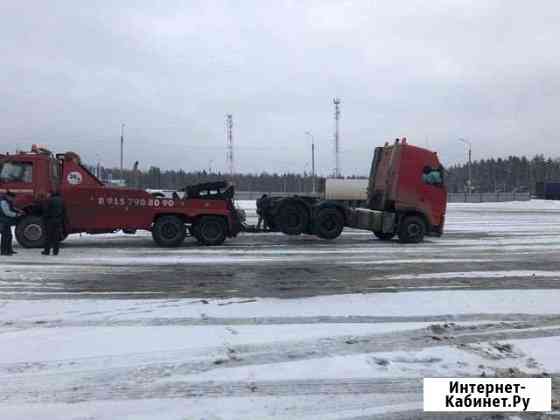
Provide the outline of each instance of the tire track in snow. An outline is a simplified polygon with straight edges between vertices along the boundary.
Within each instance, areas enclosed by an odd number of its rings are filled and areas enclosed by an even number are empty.
[[[329,337],[316,340],[289,341],[266,344],[247,344],[183,351],[129,354],[119,356],[95,357],[38,363],[0,364],[0,402],[74,402],[83,400],[192,397],[201,396],[216,389],[223,389],[221,396],[229,396],[231,391],[222,387],[213,388],[209,392],[205,387],[199,388],[191,382],[174,381],[163,385],[157,383],[159,379],[169,378],[173,375],[192,375],[228,367],[255,366],[338,356],[402,350],[406,351],[417,350],[444,345],[458,346],[481,342],[556,336],[560,335],[560,328],[538,329],[534,324],[522,323],[501,323],[468,326],[450,325],[443,330],[444,334],[434,333],[433,328],[369,335]],[[282,392],[280,384],[278,388],[269,388],[274,392]],[[322,392],[319,387],[309,393]],[[298,390],[295,394],[300,394],[305,391]]]
[[[537,225],[532,231],[488,232],[452,232],[437,240],[429,238],[424,244],[412,245],[376,241],[369,232],[347,231],[336,241],[328,242],[308,237],[290,238],[279,234],[243,235],[217,249],[201,248],[190,242],[177,249],[163,251],[153,246],[149,234],[132,238],[123,236],[83,237],[70,238],[61,255],[55,259],[39,259],[28,250],[23,250],[0,268],[0,298],[22,299],[100,298],[224,297],[299,297],[331,294],[417,290],[528,288],[560,288],[560,275],[554,275],[560,255],[560,229],[550,224],[542,235]],[[476,224],[483,220],[504,225],[503,214],[496,210],[482,211],[476,207],[471,213],[450,213],[451,218],[456,217],[459,225],[477,215]],[[500,276],[491,278],[479,272],[500,272]],[[538,275],[521,275],[519,270],[533,271]],[[534,222],[534,218],[527,218],[527,228]],[[543,220],[551,219],[557,215],[545,215]]]
[[[384,323],[449,322],[488,322],[492,321],[515,322],[529,322],[541,325],[539,326],[560,324],[560,315],[544,315],[517,313],[504,314],[500,313],[480,313],[476,314],[453,314],[418,316],[363,316],[359,315],[339,316],[269,317],[235,318],[211,317],[198,318],[188,317],[164,317],[121,319],[117,320],[111,319],[62,320],[56,319],[46,320],[24,321],[12,320],[0,322],[0,328],[6,328],[4,331],[0,330],[0,334],[4,332],[9,332],[15,329],[45,328],[82,327],[120,327],[143,326],[193,326],[216,325],[230,326],[241,325],[279,325],[302,324],[377,324]]]
[[[50,279],[48,270],[42,279],[4,279],[0,285],[0,297],[14,299],[109,298],[168,298],[189,297],[207,298],[228,296],[243,298],[266,297],[301,297],[333,294],[387,292],[421,290],[475,289],[482,290],[507,288],[512,289],[556,289],[560,287],[560,274],[556,260],[560,259],[560,254],[553,258],[540,259],[527,256],[515,262],[497,260],[485,263],[427,263],[420,261],[414,264],[385,264],[372,267],[366,263],[355,264],[347,261],[338,261],[332,264],[324,264],[320,261],[273,263],[259,266],[252,264],[228,266],[172,266],[159,269],[139,266],[107,273],[96,270],[86,270],[70,274],[71,270],[56,280]],[[522,263],[523,271],[519,270]]]
[[[68,389],[46,390],[28,395],[8,395],[4,392],[0,393],[0,402],[7,403],[24,402],[31,403],[60,402],[73,403],[92,400],[123,400],[128,399],[222,397],[294,396],[319,395],[392,394],[398,393],[409,394],[409,398],[419,397],[422,384],[421,379],[401,378],[376,378],[368,379],[343,378],[339,379],[266,381],[242,381],[222,382],[218,381],[198,382],[171,382],[163,384],[145,384],[141,387],[136,384],[124,383],[117,386],[108,386],[104,384],[83,383],[79,386],[74,386]]]

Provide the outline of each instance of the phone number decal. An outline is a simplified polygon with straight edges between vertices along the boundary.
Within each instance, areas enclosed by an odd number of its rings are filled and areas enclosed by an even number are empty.
[[[108,206],[131,207],[173,207],[175,204],[174,200],[168,199],[147,199],[115,197],[97,197],[97,204],[100,206]]]

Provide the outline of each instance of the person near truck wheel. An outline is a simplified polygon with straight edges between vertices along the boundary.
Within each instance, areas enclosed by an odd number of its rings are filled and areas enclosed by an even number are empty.
[[[59,193],[55,192],[43,202],[43,211],[46,233],[45,247],[42,253],[44,255],[50,255],[51,248],[54,256],[59,254],[59,244],[61,239],[65,216],[66,212],[63,200]]]
[[[263,229],[266,230],[268,226],[267,225],[265,215],[264,213],[268,210],[269,204],[268,198],[267,194],[263,194],[258,200],[257,198],[257,214],[258,216],[257,229],[260,229],[261,225],[263,225]]]
[[[13,204],[16,195],[9,191],[4,194],[0,194],[0,226],[1,234],[0,255],[9,256],[16,254],[13,249],[13,238],[11,230],[11,227],[16,224],[18,217],[23,213],[16,209]]]

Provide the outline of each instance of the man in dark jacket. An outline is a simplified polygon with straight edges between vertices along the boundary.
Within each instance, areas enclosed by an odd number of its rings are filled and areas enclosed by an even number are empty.
[[[0,230],[1,232],[0,255],[10,256],[14,254],[13,247],[13,239],[11,230],[11,226],[15,225],[21,213],[19,210],[15,209],[13,205],[15,194],[8,191],[4,194],[0,194]]]
[[[59,251],[59,245],[62,233],[66,211],[62,197],[58,193],[54,193],[43,203],[43,212],[46,231],[46,238],[44,250],[41,254],[45,255],[49,255],[52,248],[53,255],[58,255]]]
[[[257,213],[258,217],[257,228],[259,230],[262,223],[264,231],[268,229],[267,220],[268,210],[270,206],[270,201],[267,194],[263,194],[257,201]]]

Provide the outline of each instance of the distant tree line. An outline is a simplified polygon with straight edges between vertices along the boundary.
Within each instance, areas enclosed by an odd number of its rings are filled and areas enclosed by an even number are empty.
[[[157,167],[151,167],[148,171],[134,170],[124,170],[122,175],[120,169],[96,168],[91,166],[90,170],[98,175],[103,181],[123,179],[127,186],[133,187],[155,189],[179,189],[192,184],[222,180],[233,181],[237,189],[241,191],[286,192],[308,193],[312,191],[312,176],[308,173],[288,173],[234,174],[232,180],[229,174],[219,173],[210,173],[206,171],[188,172],[181,170],[163,170]],[[493,158],[474,161],[471,168],[472,180],[472,188],[474,192],[500,192],[527,191],[534,192],[536,182],[543,181],[560,181],[560,159],[545,158],[542,154],[531,158],[512,156],[505,158]],[[468,178],[468,163],[446,167],[446,182],[449,192],[467,192]],[[317,176],[316,183],[316,191],[324,191],[325,178]],[[345,177],[350,179],[365,178],[365,176],[356,175]]]
[[[279,192],[296,192],[311,193],[313,185],[313,179],[310,174],[282,173],[241,174],[237,173],[233,175],[233,180],[230,174],[220,173],[210,173],[206,171],[186,172],[182,170],[163,170],[157,167],[152,167],[145,171],[124,170],[122,175],[120,169],[90,168],[93,173],[98,175],[104,182],[123,180],[127,186],[151,189],[181,189],[188,185],[206,182],[211,182],[223,180],[232,181],[237,190],[244,191]],[[316,177],[316,191],[324,190],[324,178]]]
[[[528,191],[534,194],[536,183],[544,181],[560,181],[560,159],[546,158],[542,155],[537,155],[531,159],[524,157],[511,156],[505,159],[499,158],[483,159],[472,163],[471,171],[473,192],[523,192]],[[446,183],[450,192],[463,192],[468,190],[468,163],[447,168],[447,176]]]

